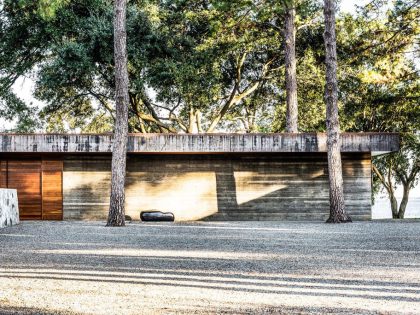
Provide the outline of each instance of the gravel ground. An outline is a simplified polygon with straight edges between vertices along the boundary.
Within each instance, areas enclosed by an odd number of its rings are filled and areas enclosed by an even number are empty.
[[[177,224],[167,223],[131,223],[125,228],[105,228],[103,222],[24,222],[17,226],[0,230],[0,314],[243,314],[420,314],[420,220],[406,221],[380,221],[335,225],[320,223],[286,222],[216,222]]]

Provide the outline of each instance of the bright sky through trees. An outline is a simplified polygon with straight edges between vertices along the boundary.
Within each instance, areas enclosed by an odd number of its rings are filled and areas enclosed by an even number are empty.
[[[340,10],[343,12],[347,13],[351,13],[355,12],[356,5],[361,6],[362,6],[366,4],[370,1],[368,0],[342,0],[340,6]]]

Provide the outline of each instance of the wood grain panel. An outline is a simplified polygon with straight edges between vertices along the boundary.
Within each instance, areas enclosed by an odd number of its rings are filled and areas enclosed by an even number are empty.
[[[5,160],[0,160],[0,188],[7,188],[7,161]]]
[[[20,217],[21,220],[34,219],[42,219],[41,184],[41,160],[22,160],[18,161],[14,160],[8,160],[8,188],[17,188]]]
[[[63,162],[59,160],[45,160],[45,158],[42,162],[42,220],[62,220],[63,216],[63,209],[62,186],[62,178]]]

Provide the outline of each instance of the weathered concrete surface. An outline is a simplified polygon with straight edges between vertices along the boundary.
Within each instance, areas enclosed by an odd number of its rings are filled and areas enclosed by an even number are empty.
[[[130,134],[127,149],[129,153],[232,153],[287,152],[327,152],[326,133],[308,133],[286,134],[276,133],[278,134]],[[112,151],[112,134],[103,134],[99,135],[91,134],[0,134],[0,152],[7,153],[58,153],[62,152],[75,153],[106,153]],[[397,151],[399,147],[399,135],[395,133],[343,133],[341,136],[342,152],[384,152]]]
[[[140,211],[156,210],[173,212],[177,221],[212,220],[327,220],[329,211],[329,195],[327,157],[326,153],[261,154],[257,155],[253,154],[229,155],[225,154],[141,155],[129,155],[127,162],[126,195],[126,213],[138,221]],[[96,156],[69,155],[64,159],[63,180],[63,195],[64,219],[106,219],[109,207],[111,156]],[[371,216],[371,158],[369,153],[343,153],[343,173],[346,208],[353,220],[369,220]]]
[[[19,217],[18,200],[17,193],[16,189],[4,189],[0,188],[0,228],[2,228],[18,224],[19,222]]]

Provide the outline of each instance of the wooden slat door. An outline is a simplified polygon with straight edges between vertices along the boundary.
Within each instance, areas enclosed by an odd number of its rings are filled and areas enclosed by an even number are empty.
[[[17,189],[20,217],[21,220],[30,219],[34,220],[38,219],[42,219],[42,210],[41,175],[41,160],[20,160],[18,161],[12,160],[7,161],[7,187]]]
[[[42,220],[62,220],[63,216],[63,208],[62,185],[62,181],[63,161],[57,160],[45,160],[45,158],[42,162]]]
[[[7,188],[7,161],[5,160],[0,160],[0,188]]]

